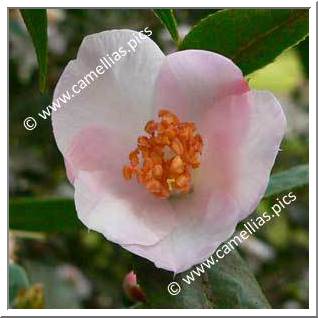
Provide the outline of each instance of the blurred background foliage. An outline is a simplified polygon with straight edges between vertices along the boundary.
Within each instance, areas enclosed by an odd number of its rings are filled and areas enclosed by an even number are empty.
[[[36,129],[31,132],[25,130],[22,123],[25,117],[34,115],[51,103],[53,91],[57,81],[68,61],[75,58],[78,48],[84,36],[109,29],[126,28],[141,30],[148,26],[153,32],[152,38],[165,53],[174,52],[175,46],[169,34],[151,10],[131,10],[120,9],[112,10],[48,9],[48,80],[46,93],[40,94],[38,86],[37,61],[31,41],[18,10],[12,9],[10,13],[9,36],[10,53],[9,96],[10,198],[22,197],[72,197],[74,191],[66,178],[63,160],[55,144],[50,120],[41,121]],[[10,259],[23,266],[26,271],[33,289],[26,295],[19,295],[24,306],[32,306],[24,298],[34,296],[39,307],[52,308],[125,308],[133,304],[125,297],[122,290],[122,281],[125,274],[133,268],[132,255],[116,245],[106,241],[101,235],[92,231],[82,230],[76,232],[52,234],[10,231]],[[281,217],[272,221],[244,243],[241,250],[257,278],[273,308],[308,308],[308,186],[294,190],[297,200],[283,212]],[[296,47],[281,54],[274,62],[248,76],[250,87],[274,92],[285,109],[288,123],[288,131],[275,165],[274,172],[285,170],[291,167],[308,162],[308,38]],[[175,10],[181,38],[201,19],[216,10]],[[263,200],[258,210],[263,211],[274,203],[275,197]],[[44,304],[41,297],[40,293],[44,293]]]

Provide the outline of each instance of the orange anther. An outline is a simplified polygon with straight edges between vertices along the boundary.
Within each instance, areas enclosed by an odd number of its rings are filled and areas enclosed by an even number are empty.
[[[168,110],[159,110],[160,121],[156,122],[153,120],[148,121],[144,128],[149,137],[141,136],[137,139],[137,148],[129,154],[130,165],[124,166],[123,171],[124,179],[129,180],[135,175],[139,183],[143,184],[149,192],[160,198],[167,198],[175,192],[186,193],[190,191],[191,187],[191,170],[200,166],[200,155],[202,151],[203,143],[202,137],[198,134],[195,124],[190,122],[186,122],[182,123],[176,115]]]
[[[191,160],[191,164],[192,168],[198,168],[200,165],[200,154],[201,153],[197,152],[192,156]]]
[[[173,139],[177,136],[177,132],[175,128],[173,127],[169,127],[164,130],[164,134],[170,139],[172,140]]]
[[[148,138],[144,136],[140,136],[137,141],[138,145],[139,146],[148,148],[150,145]]]
[[[159,117],[162,119],[163,123],[170,125],[171,124],[180,122],[177,116],[168,110],[160,110],[159,113]]]
[[[157,127],[157,122],[156,124],[154,120],[150,120],[152,121],[148,121],[146,125],[144,130],[149,134],[152,134],[156,131]]]
[[[143,167],[146,169],[151,169],[153,166],[153,160],[152,162],[151,158],[147,157],[145,159],[144,157],[144,162]]]
[[[171,147],[174,152],[178,155],[182,155],[184,150],[183,144],[181,142],[178,138],[175,138],[172,142]]]
[[[134,150],[136,151],[132,151],[129,155],[129,158],[131,165],[136,166],[140,163],[139,162],[138,156],[139,152],[138,150]]]
[[[163,161],[161,154],[160,156],[160,152],[152,152],[150,155],[150,157],[153,163],[157,165],[161,165],[162,163],[162,159]]]
[[[170,171],[174,174],[179,174],[183,173],[184,169],[184,163],[180,156],[178,155],[172,159],[172,161],[170,167]]]
[[[176,186],[179,188],[183,188],[187,186],[188,186],[188,185],[190,181],[190,177],[184,174],[180,175],[176,180]]]
[[[133,169],[131,166],[124,166],[123,169],[123,175],[126,180],[130,180],[132,178],[134,170]]]
[[[156,179],[152,179],[145,184],[145,185],[148,190],[153,193],[157,193],[161,192],[162,188],[162,187],[161,183],[157,180]]]
[[[161,165],[159,164],[158,164],[154,166],[153,171],[153,176],[158,179],[162,177],[163,173],[163,169]]]

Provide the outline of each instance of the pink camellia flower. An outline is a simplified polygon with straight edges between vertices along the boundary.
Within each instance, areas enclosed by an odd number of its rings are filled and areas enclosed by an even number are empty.
[[[64,157],[68,177],[75,189],[75,201],[78,217],[90,229],[100,232],[109,240],[119,244],[126,249],[150,260],[158,267],[177,273],[186,270],[210,256],[218,246],[232,235],[238,222],[245,218],[256,208],[266,189],[271,171],[285,130],[285,118],[279,102],[268,92],[250,90],[239,68],[230,59],[215,53],[199,50],[185,50],[165,56],[156,44],[144,34],[133,51],[128,44],[131,39],[137,39],[138,33],[130,30],[111,30],[88,36],[82,42],[76,60],[72,60],[65,69],[56,87],[54,95],[54,100],[75,84],[84,85],[80,79],[89,73],[93,82],[52,115],[54,133],[58,146]],[[99,65],[106,54],[117,57],[112,65],[101,76],[103,66]],[[119,56],[110,52],[121,52]]]

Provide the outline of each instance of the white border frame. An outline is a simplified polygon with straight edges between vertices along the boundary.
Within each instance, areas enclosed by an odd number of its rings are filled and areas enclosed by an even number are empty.
[[[126,0],[109,1],[101,0],[92,0],[80,3],[76,0],[63,1],[49,0],[2,0],[0,6],[0,36],[2,43],[0,69],[5,71],[1,73],[0,83],[2,88],[1,101],[2,109],[5,109],[5,115],[0,116],[0,125],[2,129],[0,140],[2,163],[0,173],[3,186],[8,179],[8,110],[5,106],[8,102],[8,62],[7,38],[8,28],[8,17],[7,10],[11,7],[63,7],[66,3],[68,7],[109,8],[130,7],[132,4],[134,8],[170,7],[176,8],[225,7],[241,8],[246,7],[265,7],[269,8],[280,7],[310,7],[310,65],[309,88],[309,131],[310,135],[309,140],[310,151],[309,160],[310,174],[309,201],[309,234],[310,253],[309,262],[309,309],[217,309],[86,309],[57,309],[27,310],[7,309],[7,250],[2,243],[0,269],[1,280],[0,299],[0,314],[7,316],[93,316],[120,316],[124,315],[131,316],[158,316],[162,315],[181,316],[270,316],[316,316],[316,310],[316,2],[312,0],[292,1],[272,0],[262,1],[244,0],[244,4],[235,3],[235,1],[223,0],[206,1],[202,0],[196,0],[195,3],[189,0],[178,1],[158,0],[151,0],[145,1],[137,0],[133,2]],[[7,234],[8,216],[6,212],[8,208],[8,200],[6,191],[0,191],[1,215],[0,241],[7,242]],[[2,150],[7,149],[7,154]]]

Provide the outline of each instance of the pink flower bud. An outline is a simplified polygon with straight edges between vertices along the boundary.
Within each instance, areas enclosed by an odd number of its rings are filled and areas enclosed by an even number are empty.
[[[136,274],[132,271],[130,271],[125,277],[123,281],[123,288],[126,295],[131,301],[140,302],[145,302],[145,295],[143,291],[137,282],[137,278]]]

